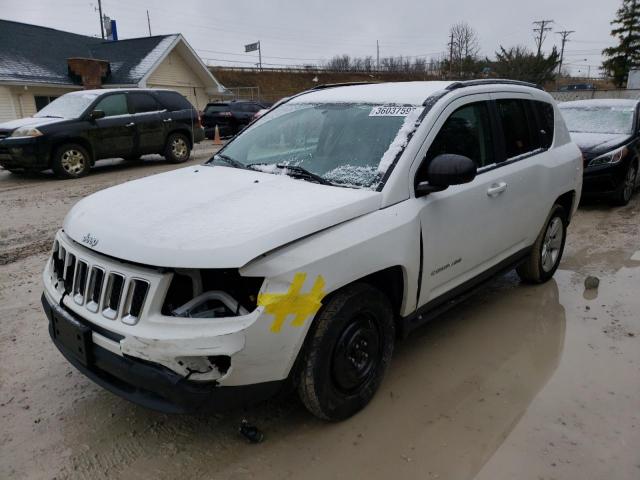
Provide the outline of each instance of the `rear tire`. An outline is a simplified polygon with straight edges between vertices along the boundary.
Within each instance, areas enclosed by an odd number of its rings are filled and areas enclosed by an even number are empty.
[[[189,160],[191,151],[190,142],[186,135],[179,133],[172,133],[167,140],[164,155],[166,159],[173,163],[182,163]]]
[[[299,374],[298,393],[301,400],[310,412],[320,418],[334,421],[346,419],[365,407],[375,394],[389,365],[394,346],[395,332],[394,317],[390,302],[383,293],[368,284],[358,283],[346,287],[332,296],[320,311],[309,332]]]
[[[616,205],[623,206],[627,205],[632,198],[635,188],[636,178],[638,174],[638,169],[636,163],[630,163],[625,174],[625,178],[614,195],[613,200]]]
[[[82,145],[70,143],[58,147],[54,153],[52,160],[51,167],[58,178],[67,179],[79,178],[88,174],[92,161],[89,153]]]
[[[542,230],[536,240],[528,257],[516,270],[519,276],[524,282],[531,283],[543,283],[551,279],[558,267],[561,260],[565,245],[568,220],[567,214],[561,205],[555,204],[552,209]]]

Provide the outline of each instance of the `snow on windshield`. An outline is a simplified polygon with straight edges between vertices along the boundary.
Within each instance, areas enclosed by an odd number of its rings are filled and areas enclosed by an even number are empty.
[[[415,106],[397,105],[376,105],[357,103],[295,103],[283,105],[269,112],[226,146],[220,153],[230,159],[266,173],[289,174],[286,169],[275,167],[288,165],[300,167],[337,185],[356,188],[377,189],[383,177],[406,146],[424,108]]]
[[[419,118],[423,110],[423,109],[415,108],[405,118],[404,122],[394,140],[384,154],[378,166],[378,171],[383,174],[384,174],[393,163],[398,154],[405,148],[409,140],[409,135],[415,130]]]
[[[95,99],[99,95],[92,93],[75,93],[71,94],[66,94],[56,99],[33,116],[36,117],[56,117],[72,119],[74,118],[78,118]]]
[[[634,108],[625,106],[599,106],[561,106],[561,111],[570,132],[579,133],[624,134],[628,134],[632,132],[634,112]]]

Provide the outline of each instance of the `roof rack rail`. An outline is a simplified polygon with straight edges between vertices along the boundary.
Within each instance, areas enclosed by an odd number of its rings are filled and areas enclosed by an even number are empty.
[[[445,89],[450,90],[454,90],[460,88],[475,86],[487,85],[496,84],[513,85],[524,86],[538,89],[543,90],[541,86],[537,84],[523,81],[506,79],[475,79],[477,80],[458,81],[451,84]]]
[[[370,84],[379,83],[380,82],[361,81],[363,82],[349,82],[337,83],[321,84],[314,87],[309,90],[319,90],[336,87],[349,86],[366,85]]]

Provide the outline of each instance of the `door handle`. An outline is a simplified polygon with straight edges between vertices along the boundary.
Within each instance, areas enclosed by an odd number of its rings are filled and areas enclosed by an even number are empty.
[[[130,127],[134,127],[135,126],[135,122],[132,122],[125,124],[125,127],[130,128]]]
[[[163,122],[166,123],[171,122],[172,120],[172,118],[167,118],[169,119],[163,119]]]
[[[495,183],[491,185],[487,191],[487,195],[491,197],[494,197],[499,195],[503,193],[507,188],[507,183],[503,182],[498,182],[500,183]]]

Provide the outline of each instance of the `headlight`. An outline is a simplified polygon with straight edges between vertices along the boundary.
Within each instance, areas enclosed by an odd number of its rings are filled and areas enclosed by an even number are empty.
[[[36,128],[24,127],[16,129],[12,134],[11,137],[37,137],[43,135],[41,131],[40,131]]]
[[[589,166],[605,165],[610,164],[616,164],[620,162],[626,156],[628,152],[628,148],[625,146],[612,151],[600,156],[590,161]]]

